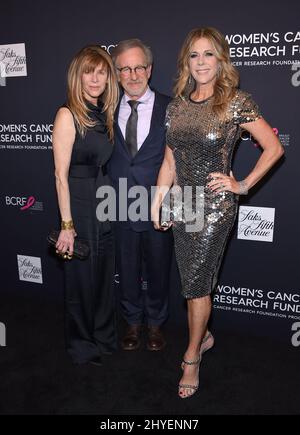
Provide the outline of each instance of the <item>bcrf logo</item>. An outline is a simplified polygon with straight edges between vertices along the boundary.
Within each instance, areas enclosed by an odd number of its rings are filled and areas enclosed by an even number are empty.
[[[19,207],[22,211],[27,209],[33,206],[35,202],[35,198],[33,196],[25,197],[11,196],[6,196],[5,198],[5,202],[7,206],[10,206]]]

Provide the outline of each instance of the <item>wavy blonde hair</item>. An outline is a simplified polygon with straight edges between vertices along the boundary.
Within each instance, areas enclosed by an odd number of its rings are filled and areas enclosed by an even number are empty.
[[[229,48],[228,44],[224,37],[217,29],[210,27],[193,29],[187,36],[180,51],[178,58],[178,74],[174,88],[175,96],[186,97],[195,89],[196,82],[190,73],[189,62],[192,45],[201,38],[205,38],[210,41],[214,48],[216,57],[219,62],[219,69],[214,87],[213,108],[214,112],[221,118],[224,118],[227,106],[234,96],[239,83],[239,73],[230,61]]]
[[[115,71],[112,61],[108,53],[98,45],[90,45],[80,50],[78,54],[73,58],[68,71],[68,79],[67,104],[73,115],[80,134],[84,136],[87,129],[95,126],[96,122],[91,119],[89,115],[89,111],[83,94],[82,81],[82,77],[83,73],[94,71],[95,68],[100,65],[107,69],[108,79],[104,93],[99,97],[103,103],[103,110],[106,114],[106,123],[110,140],[113,140],[113,135],[114,113],[118,102],[119,92]]]

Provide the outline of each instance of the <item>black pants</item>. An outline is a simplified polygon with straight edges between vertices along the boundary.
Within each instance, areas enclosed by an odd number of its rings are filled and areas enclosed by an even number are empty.
[[[158,326],[162,324],[166,321],[168,314],[168,303],[170,272],[171,262],[173,250],[173,235],[171,230],[164,232],[157,231],[153,229],[147,231],[137,232],[129,228],[122,227],[122,225],[116,225],[117,267],[120,280],[120,299],[122,314],[128,324],[140,324],[145,323],[154,326]],[[142,265],[144,259],[147,279],[147,290],[144,292],[141,287]]]
[[[116,349],[114,290],[115,256],[114,253],[114,239],[111,231],[110,233],[100,236],[98,242],[89,242],[92,246],[90,258],[83,260],[74,259],[65,263],[65,324],[66,342],[67,350],[75,363],[83,363],[99,355],[99,353],[109,353]]]

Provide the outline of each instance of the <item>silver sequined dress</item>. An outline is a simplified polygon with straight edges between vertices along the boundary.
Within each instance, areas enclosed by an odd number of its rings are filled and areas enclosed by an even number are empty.
[[[183,190],[184,186],[192,186],[193,190],[197,186],[204,186],[204,225],[200,231],[192,232],[187,232],[185,222],[174,222],[173,228],[176,256],[181,278],[183,297],[188,298],[196,298],[205,296],[211,293],[216,286],[218,273],[223,254],[228,237],[236,216],[238,200],[238,196],[230,192],[214,193],[205,186],[209,180],[208,175],[212,172],[219,172],[229,175],[234,147],[240,135],[240,124],[254,121],[260,117],[258,106],[254,102],[249,94],[238,89],[228,108],[225,119],[221,123],[212,110],[212,97],[200,102],[194,102],[190,99],[177,97],[169,104],[166,121],[167,127],[167,143],[173,152],[176,165],[176,184]]]

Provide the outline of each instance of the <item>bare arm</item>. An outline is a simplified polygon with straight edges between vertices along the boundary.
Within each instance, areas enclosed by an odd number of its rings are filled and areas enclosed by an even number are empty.
[[[72,220],[68,179],[69,168],[70,164],[72,151],[76,133],[72,115],[67,108],[61,108],[58,112],[54,122],[53,135],[53,146],[55,169],[56,188],[60,213],[62,221],[68,221]],[[63,253],[67,251],[72,255],[74,242],[75,231],[70,229],[71,230],[62,230],[61,232],[56,246],[59,252]]]
[[[168,191],[174,183],[176,173],[175,166],[175,161],[172,150],[166,145],[164,159],[160,169],[157,181],[156,190],[152,203],[151,208],[151,218],[156,229],[160,229],[159,216],[159,210],[164,198]]]
[[[246,124],[242,124],[241,127],[250,132],[255,138],[259,143],[263,149],[263,152],[257,162],[253,169],[245,179],[248,189],[254,186],[270,169],[276,162],[284,153],[284,150],[278,138],[275,134],[273,130],[267,122],[262,118],[256,121]]]
[[[284,150],[278,138],[268,123],[262,118],[252,122],[241,124],[242,128],[250,132],[253,137],[257,140],[263,149],[263,153],[262,153],[253,169],[243,181],[247,189],[249,189],[255,185],[270,169],[279,159],[284,154]],[[240,193],[240,185],[231,173],[230,177],[220,173],[209,174],[217,179],[208,184],[212,190],[219,192],[226,190],[236,193]],[[225,187],[220,187],[222,185]]]

